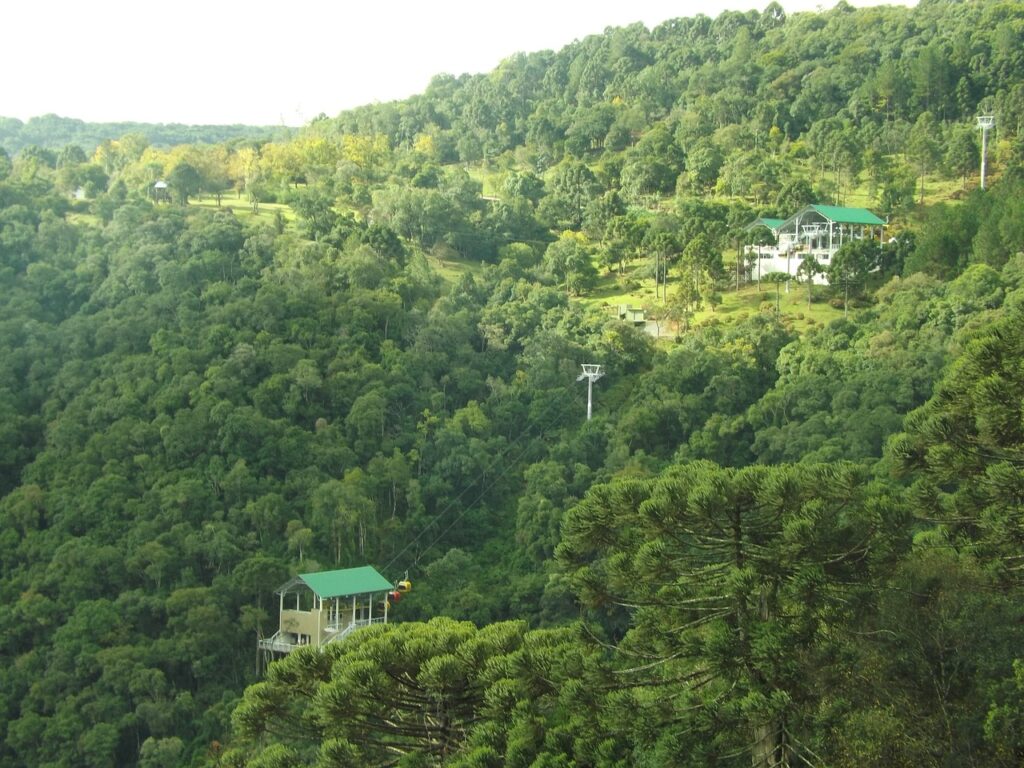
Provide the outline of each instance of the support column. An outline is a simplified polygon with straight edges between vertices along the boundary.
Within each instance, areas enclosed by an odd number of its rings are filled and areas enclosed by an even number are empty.
[[[582,381],[585,377],[588,381],[588,390],[587,421],[591,420],[592,414],[592,391],[593,383],[604,375],[602,366],[594,364],[582,364],[583,372],[578,376],[577,381]]]
[[[987,139],[988,131],[995,125],[995,117],[990,115],[988,116],[978,116],[977,121],[977,127],[982,130],[983,137],[981,155],[981,164],[980,187],[983,191],[986,187],[986,170],[987,148]]]

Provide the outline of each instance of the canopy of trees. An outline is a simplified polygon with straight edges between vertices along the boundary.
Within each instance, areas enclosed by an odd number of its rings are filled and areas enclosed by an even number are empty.
[[[780,7],[607,30],[556,51],[514,56],[486,75],[434,78],[423,95],[316,120],[293,137],[197,135],[165,140],[143,128],[57,139],[57,119],[0,126],[0,475],[0,763],[16,767],[445,765],[460,766],[1015,766],[1023,761],[1021,419],[1024,280],[1022,8],[988,0],[786,15]],[[768,293],[761,311],[694,322],[747,274],[735,249],[751,219],[865,189],[901,231],[891,243],[848,246],[833,258],[831,296],[849,316],[799,331]],[[397,579],[408,569],[417,590],[392,611],[393,625],[355,633],[322,652],[299,651],[260,674],[255,640],[276,630],[274,589],[294,574],[368,563]],[[592,292],[602,278],[615,290],[645,280],[680,338],[657,340],[608,312]],[[978,109],[1000,115],[989,190],[974,189],[971,120]],[[605,365],[590,422],[579,363]],[[918,193],[941,181],[957,191],[945,204],[921,208]],[[32,140],[2,138],[33,126]]]

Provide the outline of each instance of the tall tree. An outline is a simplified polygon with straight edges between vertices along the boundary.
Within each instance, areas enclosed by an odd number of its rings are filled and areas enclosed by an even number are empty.
[[[841,618],[845,597],[862,577],[872,538],[871,516],[866,513],[864,480],[851,466],[761,467],[733,470],[700,462],[674,466],[653,480],[625,479],[592,488],[585,499],[568,514],[558,552],[586,604],[602,615],[609,631],[619,633],[624,618],[631,626],[618,643],[623,686],[662,688],[661,703],[644,713],[660,737],[680,751],[707,764],[743,753],[755,768],[800,764],[801,742],[809,738],[797,725],[822,693],[807,684],[805,663],[816,653],[816,637]]]
[[[186,162],[179,162],[171,171],[168,176],[168,182],[181,205],[187,205],[190,197],[199,193],[202,187],[202,179],[197,169],[192,165]]]
[[[557,241],[548,245],[543,258],[543,266],[557,281],[563,284],[567,295],[578,295],[592,286],[596,279],[597,274],[591,259],[591,250],[585,236],[581,234],[570,232],[564,232]]]
[[[953,128],[948,141],[945,156],[945,163],[949,172],[960,176],[962,183],[962,188],[966,189],[968,177],[979,167],[980,153],[976,138],[976,129],[971,126],[961,125]]]
[[[850,240],[841,246],[832,257],[827,273],[830,286],[843,289],[844,303],[844,316],[847,315],[851,290],[856,294],[864,289],[869,275],[878,268],[881,251],[877,243],[872,240]]]
[[[935,168],[941,157],[941,149],[939,127],[931,113],[926,111],[920,114],[910,133],[907,149],[908,153],[917,167],[920,184],[920,201],[923,205],[925,193],[925,177],[929,170]]]
[[[938,386],[930,402],[907,417],[905,434],[893,442],[893,452],[905,470],[920,472],[918,497],[927,517],[945,522],[955,533],[969,543],[995,567],[999,576],[1011,583],[1024,583],[1021,577],[1024,547],[1024,522],[1019,513],[1018,495],[1022,481],[1020,468],[1024,462],[1024,428],[1019,417],[1019,404],[1024,396],[1024,380],[1017,362],[1024,353],[1024,315],[1011,307],[995,322],[978,332]]]
[[[252,739],[255,753],[290,755],[292,761],[329,761],[333,764],[385,766],[414,760],[438,763],[453,757],[465,743],[484,706],[486,686],[494,661],[515,650],[522,644],[525,625],[521,622],[496,623],[479,630],[470,623],[438,617],[426,623],[414,622],[367,628],[340,643],[320,649],[299,650],[268,669],[267,681],[251,686],[233,718],[240,735]]]
[[[797,277],[805,283],[807,287],[807,306],[810,312],[813,295],[814,277],[825,272],[823,265],[815,258],[813,254],[807,253],[797,269]]]

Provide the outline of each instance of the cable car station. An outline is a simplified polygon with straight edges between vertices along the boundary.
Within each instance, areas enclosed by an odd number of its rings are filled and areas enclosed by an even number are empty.
[[[258,647],[269,655],[286,654],[300,647],[308,646],[319,647],[341,639],[357,628],[378,623],[387,623],[389,605],[400,599],[402,594],[411,590],[411,584],[407,579],[393,585],[370,565],[361,567],[297,575],[274,591],[279,597],[279,629],[273,636],[258,640]]]

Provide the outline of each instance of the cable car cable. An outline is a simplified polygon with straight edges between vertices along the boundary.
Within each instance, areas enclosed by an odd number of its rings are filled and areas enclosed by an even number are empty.
[[[446,534],[494,485],[500,479],[529,451],[529,444],[520,453],[513,462],[508,463],[462,512],[436,537],[420,553],[413,561],[414,565],[418,563],[423,554]],[[474,480],[460,491],[417,535],[384,566],[383,570],[387,570],[434,526],[452,510],[454,505],[470,490],[478,480]],[[515,439],[506,446],[490,463],[484,470],[483,477],[516,446],[539,421],[532,424],[528,423]],[[549,428],[557,422],[561,423],[571,411],[567,408],[561,407],[556,411],[557,419],[546,419],[543,428]],[[564,399],[582,401],[581,396],[566,393]],[[560,406],[563,401],[557,401],[556,405]]]

